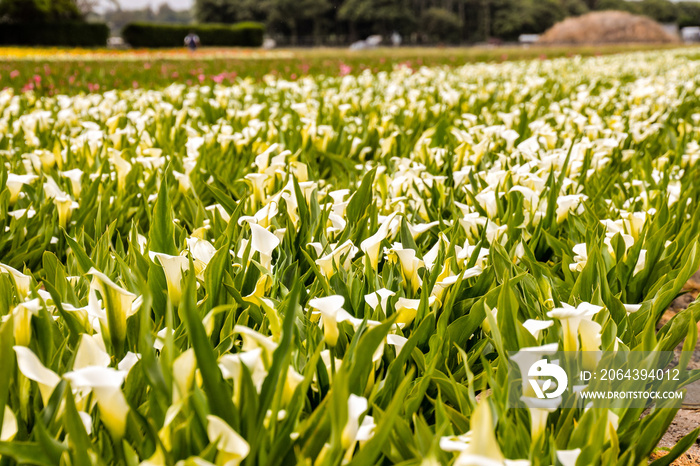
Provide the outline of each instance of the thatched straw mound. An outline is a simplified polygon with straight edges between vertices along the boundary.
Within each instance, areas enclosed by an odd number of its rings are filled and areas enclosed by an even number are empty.
[[[665,31],[660,24],[647,17],[635,15],[621,11],[600,11],[590,13],[577,17],[568,18],[556,24],[541,36],[538,43],[543,44],[608,44],[631,43],[670,43],[679,42],[678,38]]]

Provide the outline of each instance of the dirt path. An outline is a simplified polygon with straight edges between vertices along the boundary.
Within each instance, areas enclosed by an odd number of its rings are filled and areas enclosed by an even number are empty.
[[[690,432],[700,426],[700,380],[688,386],[684,406],[692,407],[692,409],[680,409],[671,425],[659,443],[659,447],[671,449],[677,442]],[[662,325],[679,312],[689,306],[700,294],[700,270],[690,279],[684,288],[687,293],[677,298],[665,313],[660,323]],[[671,464],[677,466],[700,465],[700,439],[698,439],[684,455]],[[689,369],[700,369],[700,338],[696,347],[696,355],[689,365]],[[653,455],[651,459],[656,459],[663,456],[663,452]],[[698,329],[700,333],[700,323]]]

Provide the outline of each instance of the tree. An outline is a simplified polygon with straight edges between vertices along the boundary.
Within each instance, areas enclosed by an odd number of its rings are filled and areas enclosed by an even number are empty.
[[[0,0],[0,16],[4,21],[15,22],[39,23],[46,22],[77,21],[83,18],[74,0]]]
[[[679,11],[675,4],[667,0],[644,0],[638,3],[642,14],[646,15],[659,22],[664,23],[672,23],[678,21]]]
[[[460,40],[460,34],[462,26],[462,22],[459,17],[447,9],[431,7],[424,11],[421,16],[421,22],[423,30],[429,35],[435,37],[440,41],[457,42]]]
[[[307,22],[311,25],[315,39],[319,36],[320,22],[321,17],[333,7],[328,0],[272,0],[271,5],[270,21],[285,25],[290,31],[293,45],[297,44],[300,31],[300,27],[303,22]]]
[[[678,19],[679,27],[696,26],[700,26],[700,3],[696,2],[679,2],[678,5],[679,11],[679,15]]]
[[[238,21],[238,6],[236,0],[196,0],[195,5],[195,17],[201,22],[228,23],[232,23]]]
[[[492,29],[494,36],[508,40],[516,40],[520,34],[541,33],[567,16],[567,11],[562,1],[558,0],[494,0],[492,4],[494,9]]]
[[[596,6],[596,10],[613,10],[626,11],[635,14],[639,14],[640,12],[639,6],[637,2],[631,2],[624,0],[598,0]]]
[[[355,23],[370,23],[374,33],[387,34],[393,30],[406,32],[411,29],[416,23],[416,18],[414,13],[403,0],[346,0],[338,13],[338,18]]]

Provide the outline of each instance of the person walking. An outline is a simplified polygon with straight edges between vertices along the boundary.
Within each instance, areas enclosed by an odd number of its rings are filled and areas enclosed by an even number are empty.
[[[190,33],[185,37],[184,42],[186,46],[189,50],[193,52],[196,51],[200,44],[200,40],[198,36],[194,31],[190,31]]]

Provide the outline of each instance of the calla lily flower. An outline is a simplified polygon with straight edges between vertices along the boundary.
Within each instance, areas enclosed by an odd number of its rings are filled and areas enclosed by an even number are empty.
[[[262,356],[263,351],[262,348],[256,348],[249,351],[231,354],[226,354],[220,357],[219,362],[219,366],[225,379],[232,379],[234,382],[234,397],[237,403],[240,403],[240,383],[243,372],[243,366],[245,366],[250,374],[253,384],[259,393],[267,374]]]
[[[194,383],[197,365],[194,350],[193,348],[189,348],[180,354],[173,362],[173,401],[176,403],[187,396]]]
[[[414,320],[421,302],[421,299],[416,299],[398,298],[395,307],[397,313],[399,314],[396,323],[401,324],[408,325]],[[428,299],[428,306],[432,306],[436,299],[433,295]]]
[[[6,273],[10,275],[15,284],[18,293],[21,299],[25,299],[28,295],[30,290],[31,282],[31,277],[22,273],[19,271],[7,265],[0,263],[0,273]]]
[[[241,335],[243,341],[242,350],[246,352],[259,348],[263,350],[262,356],[267,368],[272,364],[272,356],[278,345],[273,340],[271,337],[265,336],[254,330],[246,326],[240,325],[235,325],[232,331]]]
[[[14,320],[13,321],[14,324],[13,331],[15,343],[20,346],[29,346],[32,335],[32,328],[31,324],[32,316],[37,314],[41,306],[39,299],[37,298],[32,300],[23,302],[17,305],[12,312]]]
[[[371,307],[373,311],[376,310],[377,306],[380,306],[380,309],[386,312],[388,299],[396,294],[396,293],[392,291],[385,288],[381,288],[375,292],[368,294],[364,296],[366,303]]]
[[[398,335],[392,334],[386,335],[386,342],[387,344],[396,348],[396,354],[398,355],[401,351],[408,340],[407,338]]]
[[[587,247],[585,243],[581,243],[575,245],[572,249],[575,254],[574,258],[573,256],[574,263],[569,265],[569,269],[573,272],[580,272],[584,269],[587,262],[588,257],[587,252]]]
[[[114,149],[110,149],[110,160],[114,166],[116,171],[118,186],[118,190],[123,193],[125,189],[126,178],[131,170],[132,166],[129,162],[123,159],[120,152]]]
[[[64,374],[63,378],[69,381],[73,388],[93,390],[100,412],[100,418],[114,439],[122,439],[126,430],[126,420],[129,408],[121,389],[126,373],[112,368],[96,366],[89,366]]]
[[[217,466],[237,466],[247,457],[250,451],[249,444],[222,419],[213,415],[207,415],[207,432],[210,442],[215,443],[218,450],[217,458],[216,462]]]
[[[72,193],[75,198],[79,198],[81,193],[82,185],[82,179],[83,171],[78,168],[67,171],[61,172],[61,175],[69,179],[71,183]]]
[[[162,253],[150,251],[149,256],[153,262],[158,261],[163,268],[166,280],[168,295],[173,306],[179,306],[182,295],[182,289],[181,285],[182,277],[182,272],[189,269],[189,259],[184,256],[174,256]]]
[[[634,313],[640,310],[643,305],[644,304],[623,304],[623,305],[625,309],[628,314]]]
[[[335,346],[339,335],[338,328],[338,323],[348,320],[353,320],[354,318],[342,308],[345,300],[342,296],[336,295],[326,297],[310,299],[309,306],[320,311],[321,319],[323,325],[325,342],[330,346]]]
[[[91,289],[100,292],[105,303],[106,315],[106,322],[103,322],[109,331],[109,339],[112,346],[120,357],[123,350],[123,347],[126,336],[126,322],[128,317],[133,314],[132,305],[137,296],[115,284],[109,277],[94,268],[92,268],[88,271],[88,275],[92,275]]]
[[[558,197],[556,211],[557,223],[562,223],[571,211],[575,210],[579,213],[583,213],[583,208],[582,203],[589,197],[579,194],[572,195],[567,195]]]
[[[449,452],[459,452],[463,451],[468,448],[471,438],[471,431],[466,433],[458,436],[457,435],[445,436],[441,437],[439,444],[441,450]]]
[[[572,450],[557,450],[556,455],[559,462],[564,466],[576,466],[577,460],[581,452],[580,448]]]
[[[5,405],[2,425],[0,431],[0,441],[5,442],[11,441],[17,433],[18,431],[16,418],[13,412],[9,406]]]
[[[58,214],[59,225],[63,228],[65,228],[71,217],[72,211],[78,208],[79,204],[73,201],[70,197],[66,195],[58,196],[53,198],[53,201],[56,206]]]
[[[53,391],[60,381],[60,377],[55,373],[44,366],[38,358],[29,348],[22,346],[14,346],[13,348],[16,354],[18,367],[22,375],[38,384],[43,402],[47,404],[50,397]]]
[[[523,323],[523,327],[531,333],[536,340],[539,338],[541,331],[550,327],[555,323],[551,320],[544,320],[544,321],[533,319],[528,319]]]
[[[531,422],[531,437],[533,442],[539,438],[545,430],[548,416],[551,413],[556,411],[561,403],[562,398],[558,397],[550,399],[543,399],[532,397],[524,397],[520,397],[525,403],[529,411]]]
[[[351,261],[357,252],[357,248],[353,244],[351,240],[349,240],[339,246],[333,247],[329,253],[316,260],[316,263],[319,267],[324,275],[329,278],[335,273],[334,266],[339,269],[348,269]],[[341,262],[344,256],[345,260]]]
[[[207,240],[199,238],[193,236],[186,239],[187,244],[187,248],[192,256],[197,277],[203,280],[203,273],[210,261],[216,253],[216,248]]]
[[[416,257],[416,251],[410,248],[404,249],[400,243],[395,243],[388,253],[389,260],[394,263],[398,260],[401,266],[402,274],[406,283],[410,284],[413,293],[415,293],[421,285],[422,281],[418,275],[418,269],[423,266],[423,261]]]
[[[360,427],[360,417],[368,410],[368,403],[366,398],[352,394],[350,394],[347,404],[348,411],[347,412],[347,422],[343,430],[341,437],[341,443],[344,449],[350,448],[356,440]]]
[[[290,401],[296,389],[303,381],[304,377],[300,374],[290,365],[287,369],[287,375],[286,375],[282,393],[282,401],[283,405],[287,405]]]
[[[491,409],[487,401],[481,400],[477,405],[472,415],[471,421],[470,440],[468,447],[463,450],[455,461],[455,466],[501,465],[505,460],[495,436],[495,431]]]
[[[271,263],[272,257],[272,252],[279,246],[280,242],[278,237],[264,228],[256,224],[250,224],[251,231],[252,235],[251,244],[252,249],[260,253],[261,265],[269,271],[272,271],[272,267]]]
[[[388,236],[391,224],[398,213],[393,213],[388,216],[380,226],[377,232],[360,243],[360,248],[367,256],[373,269],[377,270],[379,256],[382,242]]]
[[[103,340],[96,335],[81,334],[80,341],[73,365],[73,370],[83,369],[82,368],[94,366],[103,367],[108,367],[111,360],[109,354],[105,351]]]
[[[547,313],[548,317],[558,319],[562,325],[563,333],[563,351],[575,351],[579,349],[579,344],[578,337],[580,333],[590,347],[593,341],[589,337],[589,333],[595,331],[594,326],[584,326],[582,330],[579,329],[580,325],[583,320],[591,321],[593,316],[600,311],[603,307],[584,302],[575,307],[564,303],[562,308],[556,308]]]
[[[10,192],[10,199],[9,204],[14,205],[18,199],[20,192],[22,188],[25,184],[30,184],[39,177],[38,176],[29,174],[27,175],[19,175],[8,173],[7,178],[6,185]]]

